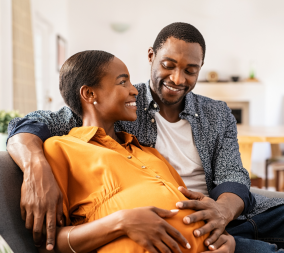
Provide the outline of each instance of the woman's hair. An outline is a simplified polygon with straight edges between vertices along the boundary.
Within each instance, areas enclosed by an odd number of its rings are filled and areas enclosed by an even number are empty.
[[[197,43],[201,46],[203,55],[203,62],[204,60],[206,48],[205,41],[201,33],[193,26],[187,23],[177,22],[169,25],[163,28],[157,36],[153,46],[154,53],[157,54],[157,51],[162,48],[162,47],[167,40],[168,38],[173,37],[177,39],[182,40],[189,43]]]
[[[91,86],[89,87],[99,86],[101,81],[105,74],[105,70],[110,62],[114,59],[114,55],[104,51],[94,50],[89,50],[87,51],[79,52],[67,59],[63,65],[60,71],[60,75],[59,86],[60,92],[65,102],[71,109],[77,115],[82,118],[82,110],[80,92],[80,88],[84,85]]]

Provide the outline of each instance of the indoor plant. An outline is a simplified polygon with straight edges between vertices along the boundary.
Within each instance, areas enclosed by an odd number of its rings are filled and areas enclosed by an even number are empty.
[[[1,236],[0,237],[0,253],[13,253],[13,252],[9,246]]]
[[[17,117],[24,117],[17,111],[10,111],[8,112],[3,110],[1,111],[0,112],[0,151],[5,151],[6,149],[6,142],[8,135],[7,136],[8,130],[8,125],[11,120]]]

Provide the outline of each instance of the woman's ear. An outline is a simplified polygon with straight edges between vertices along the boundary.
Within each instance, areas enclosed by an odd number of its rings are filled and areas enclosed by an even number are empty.
[[[148,61],[150,65],[152,65],[155,55],[154,51],[152,47],[151,46],[148,50]]]
[[[93,104],[96,100],[97,97],[95,92],[93,88],[86,85],[83,85],[80,89],[80,95],[82,100],[88,103],[92,103]]]

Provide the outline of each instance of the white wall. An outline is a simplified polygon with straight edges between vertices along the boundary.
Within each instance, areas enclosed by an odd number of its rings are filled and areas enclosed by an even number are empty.
[[[153,43],[159,31],[168,24],[179,21],[191,23],[199,29],[205,38],[207,49],[205,64],[200,74],[200,79],[205,79],[206,73],[213,70],[217,71],[222,79],[226,79],[233,75],[239,75],[243,78],[248,77],[251,61],[255,62],[257,77],[267,88],[265,111],[263,115],[263,125],[276,125],[284,123],[283,114],[284,80],[283,76],[284,42],[284,1],[280,0],[271,1],[267,0],[213,0],[204,0],[200,1],[186,0],[167,1],[163,0],[150,0],[138,1],[128,0],[120,1],[110,0],[106,1],[92,0],[68,0],[69,28],[69,51],[70,55],[82,50],[93,49],[105,50],[113,53],[124,61],[130,70],[133,83],[141,82],[149,79],[149,68],[147,60],[147,50]],[[115,32],[109,27],[112,22],[126,23],[131,26],[129,30],[121,34]]]
[[[63,101],[59,92],[59,73],[57,69],[57,57],[56,59],[57,52],[56,43],[57,35],[61,36],[68,41],[69,40],[68,31],[68,8],[67,6],[68,0],[31,0],[31,6],[33,22],[33,27],[38,26],[42,26],[48,33],[48,42],[45,43],[48,53],[43,55],[44,59],[45,69],[44,77],[48,87],[48,90],[46,95],[52,98],[52,101],[48,109],[52,110],[56,110],[64,105]]]
[[[0,110],[13,110],[13,94],[12,73],[12,16],[11,1],[4,0],[0,0]]]

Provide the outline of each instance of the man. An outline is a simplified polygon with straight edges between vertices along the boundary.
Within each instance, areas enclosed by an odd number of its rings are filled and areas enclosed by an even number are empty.
[[[250,182],[247,171],[242,167],[237,140],[236,122],[225,103],[196,95],[191,92],[197,81],[199,72],[204,62],[205,52],[205,42],[199,31],[194,27],[185,23],[174,23],[161,30],[156,39],[153,46],[148,51],[148,57],[151,68],[150,82],[135,85],[139,92],[137,99],[137,120],[133,122],[117,122],[115,131],[125,131],[135,135],[141,144],[154,147],[174,166],[186,184],[187,188],[196,192],[181,189],[184,195],[193,200],[177,203],[177,208],[188,208],[197,210],[197,212],[184,218],[183,222],[187,224],[201,220],[206,220],[206,225],[193,232],[196,237],[212,232],[204,243],[211,250],[219,248],[216,252],[233,252],[232,244],[225,249],[226,239],[221,240],[225,228],[235,236],[236,242],[236,252],[253,252],[249,249],[264,249],[268,252],[274,252],[270,244],[251,239],[259,239],[264,240],[270,235],[269,242],[277,242],[278,237],[283,238],[283,232],[275,233],[275,227],[265,231],[263,225],[260,231],[252,230],[253,225],[261,226],[261,219],[275,219],[275,212],[280,213],[284,211],[283,206],[275,207],[284,203],[284,200],[270,200],[260,196],[254,196],[249,192]],[[25,118],[12,121],[9,126],[9,135],[8,150],[11,156],[24,172],[21,205],[22,218],[26,220],[26,227],[33,230],[34,239],[36,243],[40,244],[43,220],[46,215],[47,231],[47,248],[52,249],[54,244],[55,224],[55,212],[59,225],[61,220],[62,200],[61,194],[42,151],[42,142],[50,136],[67,134],[71,128],[82,125],[81,119],[68,108],[64,107],[56,113],[41,111],[28,114]],[[255,237],[258,232],[263,237]],[[280,225],[282,221],[277,220]]]

